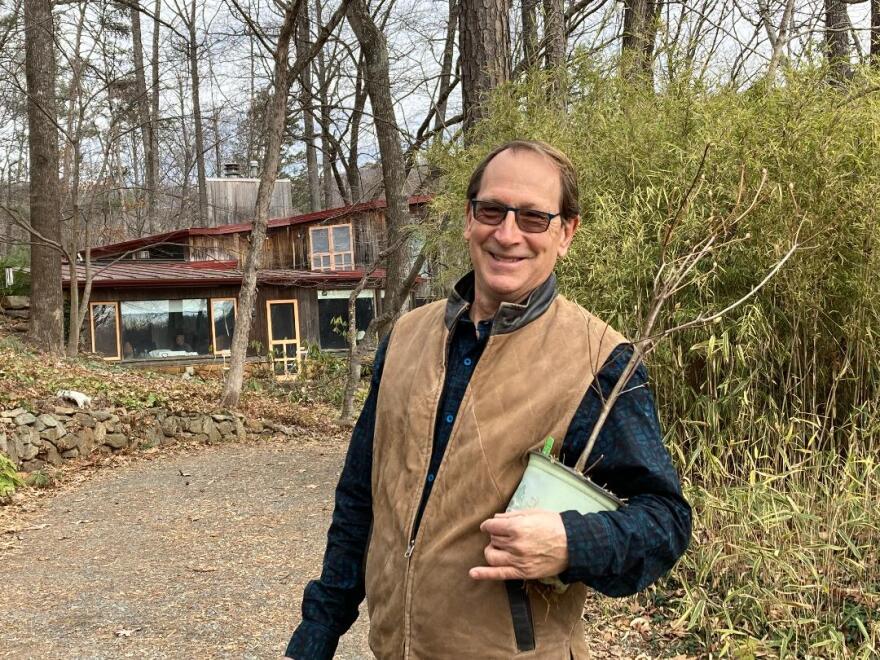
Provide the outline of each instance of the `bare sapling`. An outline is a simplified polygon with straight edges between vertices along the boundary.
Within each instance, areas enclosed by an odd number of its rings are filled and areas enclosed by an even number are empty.
[[[762,170],[761,180],[751,201],[743,208],[746,184],[745,171],[741,172],[736,202],[729,214],[720,218],[710,217],[706,225],[709,231],[680,256],[669,256],[670,241],[683,215],[705,182],[702,172],[708,150],[707,146],[695,177],[688,191],[668,224],[661,243],[660,258],[645,316],[637,338],[632,341],[632,354],[621,376],[608,396],[604,399],[602,408],[585,446],[575,465],[575,470],[584,475],[590,454],[615,404],[621,395],[627,391],[627,385],[639,366],[663,339],[679,331],[715,322],[756,295],[780,270],[800,246],[799,239],[802,222],[796,231],[788,250],[775,262],[762,279],[744,295],[720,310],[702,313],[692,319],[658,331],[658,322],[668,302],[680,291],[694,284],[700,276],[696,268],[708,258],[716,255],[733,245],[751,239],[749,232],[739,237],[734,235],[736,228],[756,207],[767,181],[767,170]],[[789,189],[793,197],[791,185]]]

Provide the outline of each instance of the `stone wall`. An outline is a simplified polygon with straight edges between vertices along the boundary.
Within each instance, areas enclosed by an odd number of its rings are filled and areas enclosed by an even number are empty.
[[[249,421],[237,414],[178,413],[156,408],[139,411],[128,411],[124,409],[96,410],[46,405],[37,413],[22,408],[0,411],[0,452],[5,453],[20,470],[28,472],[40,469],[48,465],[57,466],[68,460],[84,457],[94,452],[113,453],[143,445],[149,447],[187,440],[207,444],[244,439],[247,432],[280,431],[287,433],[288,429],[259,421]]]

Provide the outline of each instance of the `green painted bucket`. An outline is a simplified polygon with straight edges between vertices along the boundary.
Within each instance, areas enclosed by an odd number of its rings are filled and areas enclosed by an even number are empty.
[[[529,454],[528,463],[524,474],[506,510],[540,509],[559,512],[575,510],[583,514],[617,510],[622,504],[621,500],[611,493],[557,460],[538,451],[532,450]]]
[[[582,514],[616,510],[624,503],[612,493],[602,488],[581,474],[553,458],[533,449],[529,454],[529,460],[524,474],[506,510],[513,511],[529,509],[542,509],[561,513],[565,511],[575,510]],[[557,592],[564,592],[568,587],[556,577],[539,579],[538,581],[551,586]]]

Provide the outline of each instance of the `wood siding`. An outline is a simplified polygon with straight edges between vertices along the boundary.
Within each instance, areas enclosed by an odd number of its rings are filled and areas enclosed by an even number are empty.
[[[246,247],[249,245],[246,234],[237,233],[213,236],[193,236],[189,237],[188,261],[210,261],[217,260],[222,261],[237,260],[242,265],[246,257]]]
[[[354,269],[360,269],[371,266],[385,247],[385,220],[383,211],[371,211],[354,215],[343,215],[332,220],[268,229],[263,256],[260,264],[260,268],[311,270],[310,227],[352,224],[354,259]],[[189,261],[218,260],[237,260],[243,265],[249,244],[246,232],[211,236],[194,236],[190,238]]]
[[[292,233],[291,239],[293,248],[293,268],[309,270],[311,266],[310,228],[348,224],[352,225],[352,236],[354,255],[354,269],[360,269],[371,266],[385,247],[386,236],[384,210],[377,210],[351,215],[345,215],[321,222],[294,226],[289,228]]]
[[[218,226],[251,221],[254,215],[259,179],[234,178],[212,178],[207,180],[208,208],[208,220],[211,226]],[[287,217],[293,215],[291,191],[291,181],[284,179],[276,181],[269,209],[269,217]]]

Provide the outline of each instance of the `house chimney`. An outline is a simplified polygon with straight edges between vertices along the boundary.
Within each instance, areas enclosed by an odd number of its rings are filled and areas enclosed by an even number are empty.
[[[259,178],[259,163],[255,160],[251,160],[249,163],[249,178]]]
[[[224,164],[224,177],[229,178],[237,178],[241,177],[240,172],[239,164],[234,162],[228,162]]]

